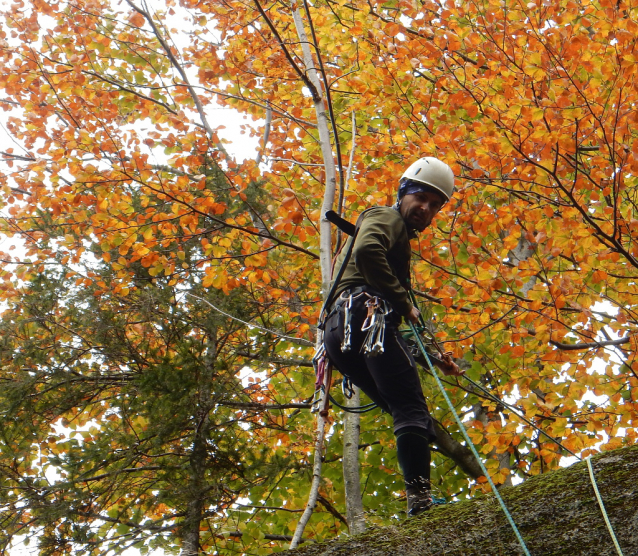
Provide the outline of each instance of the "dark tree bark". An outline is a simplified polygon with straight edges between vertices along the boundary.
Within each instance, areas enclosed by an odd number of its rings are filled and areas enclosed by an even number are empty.
[[[439,423],[435,421],[435,425],[436,439],[435,444],[440,452],[445,456],[453,460],[465,474],[474,479],[484,475],[479,463],[474,456],[471,450],[453,438]]]
[[[189,500],[184,521],[182,525],[182,536],[183,542],[180,556],[197,556],[200,552],[199,537],[201,524],[204,514],[207,487],[206,480],[206,466],[208,457],[207,438],[209,434],[211,424],[209,415],[213,405],[211,388],[215,362],[217,356],[216,337],[216,329],[212,326],[208,336],[210,346],[201,370],[198,406],[196,413],[195,432],[190,460]]]

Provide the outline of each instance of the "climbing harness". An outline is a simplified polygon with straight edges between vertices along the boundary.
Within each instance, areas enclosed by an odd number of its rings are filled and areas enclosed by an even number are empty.
[[[354,388],[356,388],[349,378],[344,376],[342,383],[342,391],[345,398],[349,400],[354,396],[355,392]]]
[[[598,489],[591,461],[591,455],[586,458],[586,461],[590,477],[598,503],[608,530],[610,534],[617,552],[619,556],[624,556],[616,536],[605,509],[603,501]]]
[[[351,321],[352,311],[352,302],[362,296],[366,297],[367,316],[362,326],[362,331],[368,331],[362,346],[362,351],[373,356],[383,352],[385,329],[385,316],[391,312],[390,305],[378,296],[372,295],[365,291],[359,291],[355,293],[346,290],[340,296],[337,302],[337,310],[343,311],[344,317],[344,338],[341,345],[341,351],[346,352],[351,350],[351,343],[352,325]],[[326,372],[330,364],[323,344],[321,344],[313,358],[313,364],[316,376],[315,394],[312,406],[312,412],[327,411],[327,400],[346,412],[362,414],[371,411],[377,407],[375,402],[356,407],[351,407],[340,404],[329,392],[329,385]],[[344,395],[347,399],[351,398],[354,391],[353,386],[348,378],[344,377],[342,385]],[[324,405],[322,410],[322,401]]]
[[[356,407],[351,407],[340,404],[332,395],[329,395],[329,399],[331,403],[340,409],[346,412],[356,414],[361,414],[366,413],[373,410],[377,408],[377,406],[374,402],[360,406]]]
[[[435,369],[431,362],[421,338],[413,324],[409,323],[418,345],[436,381],[438,386],[446,401],[468,446],[471,450],[490,486],[493,492],[505,514],[507,519],[515,534],[526,556],[531,556],[529,551],[511,515],[491,478],[467,432],[439,377],[438,373]]]
[[[341,404],[330,394],[330,401],[337,407],[349,413],[362,414],[373,410],[378,406],[373,402],[357,407],[345,406]],[[345,398],[349,400],[354,396],[354,385],[348,377],[344,376],[342,380],[342,392]]]
[[[361,414],[374,410],[377,406],[375,402],[356,407],[350,407],[342,405],[329,393],[332,382],[332,365],[326,355],[324,346],[322,343],[313,357],[313,366],[315,370],[316,379],[315,384],[315,392],[311,406],[311,412],[315,413],[319,412],[323,417],[327,416],[330,402],[341,409],[347,412]],[[344,394],[346,398],[350,399],[354,393],[352,385],[348,379],[344,377],[343,384]]]

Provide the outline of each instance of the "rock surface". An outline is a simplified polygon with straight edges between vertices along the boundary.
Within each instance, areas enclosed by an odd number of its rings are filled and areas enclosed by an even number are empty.
[[[376,529],[349,539],[305,546],[288,552],[292,556],[493,556],[504,556],[524,554],[496,499],[490,495],[471,500],[437,507],[421,516],[407,520],[399,526]],[[617,556],[617,552],[596,499],[585,461],[568,468],[534,477],[517,486],[500,489],[501,494],[532,556]],[[600,454],[592,459],[597,484],[624,556],[638,556],[638,445]]]

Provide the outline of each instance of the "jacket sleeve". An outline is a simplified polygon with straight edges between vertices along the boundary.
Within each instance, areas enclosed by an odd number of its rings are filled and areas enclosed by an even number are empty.
[[[387,218],[387,214],[373,212],[365,217],[362,223],[353,248],[353,258],[357,269],[368,285],[382,294],[391,303],[394,310],[401,316],[405,316],[410,312],[412,305],[408,299],[408,292],[401,284],[388,262],[388,252],[396,242],[404,231],[403,219]]]

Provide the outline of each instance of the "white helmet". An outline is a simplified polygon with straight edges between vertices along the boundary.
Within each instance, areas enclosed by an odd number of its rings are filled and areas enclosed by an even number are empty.
[[[448,202],[454,191],[454,175],[452,169],[445,163],[433,157],[424,157],[413,163],[403,174],[400,181],[399,194],[400,199],[405,192],[408,181],[422,183],[431,187],[442,193]]]

